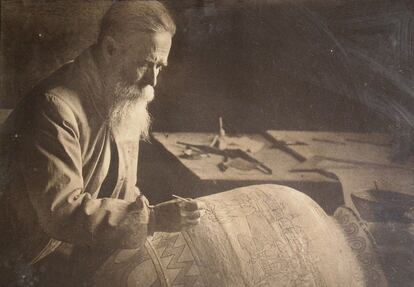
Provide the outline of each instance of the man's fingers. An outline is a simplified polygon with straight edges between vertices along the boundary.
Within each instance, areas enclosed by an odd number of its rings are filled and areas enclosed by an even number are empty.
[[[184,220],[184,222],[182,224],[183,227],[189,226],[193,226],[199,224],[200,222],[200,218],[196,219],[188,219]]]
[[[184,201],[180,202],[180,205],[184,210],[189,211],[193,211],[197,210],[206,209],[206,206],[204,202],[196,200],[191,200],[187,201]]]
[[[200,223],[200,218],[202,215],[204,210],[201,209],[205,207],[205,204],[200,201],[192,199],[187,199],[177,198],[163,203],[157,204],[154,208],[155,219],[157,231],[172,232],[176,232],[196,225]]]
[[[190,212],[190,211],[181,210],[180,212],[181,216],[185,218],[186,219],[195,219],[200,218],[201,214],[201,212],[199,210],[193,211]]]
[[[184,201],[180,202],[180,207],[183,209],[181,210],[190,211],[194,211],[198,210],[198,202],[195,200],[190,200],[188,201]]]

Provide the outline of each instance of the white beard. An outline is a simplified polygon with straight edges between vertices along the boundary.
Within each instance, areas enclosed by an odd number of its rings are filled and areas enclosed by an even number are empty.
[[[123,138],[129,140],[136,140],[140,138],[147,140],[149,136],[149,130],[151,123],[151,117],[147,109],[147,105],[154,97],[154,89],[150,86],[140,89],[134,86],[129,86],[119,81],[116,85],[114,93],[114,101],[110,110],[109,119],[109,124],[111,128],[121,133]]]

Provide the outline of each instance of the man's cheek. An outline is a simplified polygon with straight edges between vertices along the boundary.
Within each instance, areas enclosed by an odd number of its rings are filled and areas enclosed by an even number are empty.
[[[121,74],[122,78],[121,80],[129,86],[136,85],[137,79],[141,77],[140,72],[140,71],[132,67],[132,65],[128,65],[123,69]]]

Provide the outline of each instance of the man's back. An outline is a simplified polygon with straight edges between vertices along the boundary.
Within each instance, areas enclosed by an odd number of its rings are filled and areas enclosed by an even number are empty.
[[[8,236],[2,236],[4,242],[2,250],[18,250],[23,253],[26,261],[33,260],[48,243],[51,237],[65,241],[93,244],[92,234],[98,232],[97,227],[104,229],[109,226],[109,221],[99,218],[106,213],[98,211],[94,219],[83,215],[85,201],[96,200],[91,209],[98,209],[107,206],[104,210],[115,208],[120,214],[113,214],[110,218],[116,222],[125,215],[123,211],[129,203],[134,202],[139,194],[136,184],[137,161],[139,137],[134,141],[125,141],[122,136],[115,133],[108,127],[108,122],[100,115],[99,80],[92,56],[87,51],[75,61],[63,67],[42,83],[23,99],[7,120],[2,131],[2,147],[7,158],[3,161],[9,184],[3,186],[4,192],[1,200],[3,205],[1,230],[8,231]],[[123,199],[122,201],[111,203],[99,198],[105,188],[106,196]],[[114,175],[109,172],[109,167],[115,157],[117,166],[111,168],[118,172]],[[82,230],[84,224],[92,225],[87,233]],[[88,197],[82,202],[76,202],[76,197]],[[107,184],[109,173],[114,182]],[[61,219],[54,223],[55,212]],[[108,192],[108,186],[113,187]],[[65,229],[61,228],[63,222]]]

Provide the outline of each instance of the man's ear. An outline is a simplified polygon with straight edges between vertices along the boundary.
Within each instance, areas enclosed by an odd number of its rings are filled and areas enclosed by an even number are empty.
[[[105,36],[104,40],[103,38],[101,49],[102,47],[102,55],[106,62],[109,62],[113,56],[117,54],[119,51],[119,46],[117,42],[110,36]]]

